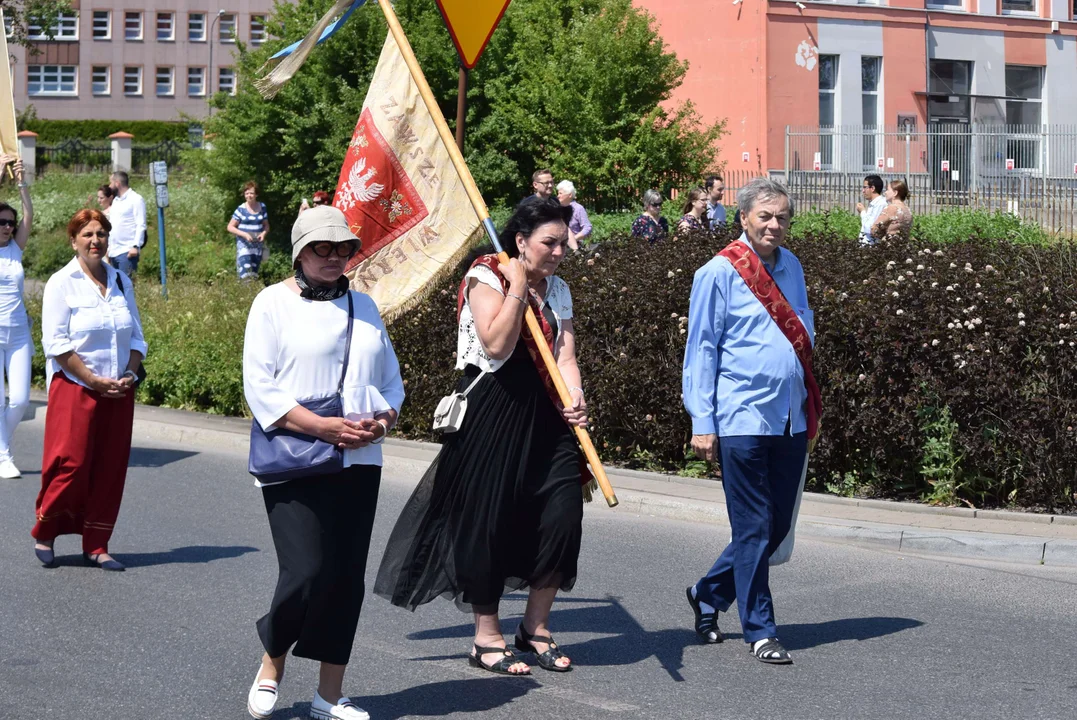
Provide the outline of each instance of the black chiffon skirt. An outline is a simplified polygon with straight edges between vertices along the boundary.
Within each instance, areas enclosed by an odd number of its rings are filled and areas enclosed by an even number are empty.
[[[409,611],[440,596],[453,599],[462,610],[496,605],[505,589],[517,590],[525,587],[571,589],[575,583],[582,532],[583,499],[580,482],[580,452],[571,431],[546,393],[538,373],[521,342],[510,359],[495,373],[487,374],[468,395],[468,405],[461,429],[445,436],[442,448],[406,505],[391,534],[375,583],[374,593]],[[462,392],[480,372],[476,366],[468,366],[458,388]]]

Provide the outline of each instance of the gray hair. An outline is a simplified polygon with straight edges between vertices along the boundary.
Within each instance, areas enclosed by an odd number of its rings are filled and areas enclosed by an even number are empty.
[[[791,218],[794,213],[794,203],[785,186],[781,183],[766,177],[759,177],[752,180],[739,190],[736,197],[737,205],[742,217],[752,211],[757,203],[783,197],[788,201]]]
[[[663,201],[661,196],[655,189],[647,189],[643,195],[642,200],[644,208],[646,208],[652,205],[661,205]]]
[[[557,184],[556,189],[559,192],[568,192],[574,200],[576,197],[576,190],[573,183],[569,180],[562,180]]]

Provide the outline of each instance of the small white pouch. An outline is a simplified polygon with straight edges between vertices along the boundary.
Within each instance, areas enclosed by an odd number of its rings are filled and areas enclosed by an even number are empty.
[[[443,433],[452,433],[460,430],[467,408],[467,396],[487,372],[483,370],[463,392],[456,392],[446,396],[441,399],[434,413],[432,429]]]

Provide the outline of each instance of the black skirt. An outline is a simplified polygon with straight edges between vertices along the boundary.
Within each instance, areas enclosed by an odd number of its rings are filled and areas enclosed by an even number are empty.
[[[409,611],[440,596],[452,598],[462,610],[496,605],[505,589],[557,587],[569,591],[575,584],[582,532],[583,497],[580,482],[580,453],[572,432],[549,397],[522,341],[512,356],[497,372],[484,376],[470,393],[462,428],[444,437],[442,448],[404,508],[391,535],[376,580],[374,593]],[[469,365],[458,387],[462,392],[479,373],[479,368]]]

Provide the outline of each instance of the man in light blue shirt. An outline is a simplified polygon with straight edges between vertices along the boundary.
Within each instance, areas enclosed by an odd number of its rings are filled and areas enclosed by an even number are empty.
[[[882,195],[883,189],[883,182],[880,176],[872,174],[865,177],[862,184],[862,196],[867,205],[862,202],[858,202],[856,207],[861,219],[861,227],[859,235],[859,241],[861,245],[875,245],[879,239],[872,237],[872,228],[887,204],[886,198]]]
[[[707,209],[708,229],[715,231],[723,227],[726,223],[726,210],[722,202],[725,190],[725,184],[721,175],[712,174],[706,178],[704,188],[707,195]]]
[[[807,451],[807,431],[805,371],[790,341],[727,257],[717,256],[696,272],[691,297],[682,384],[684,406],[692,419],[692,447],[698,457],[713,461],[720,455],[732,540],[710,571],[686,592],[696,616],[696,632],[707,642],[723,641],[715,618],[737,601],[744,637],[756,658],[769,663],[790,663],[789,653],[778,642],[770,590],[768,560],[789,532]],[[757,178],[739,191],[737,199],[745,232],[740,239],[761,261],[799,319],[810,342],[814,343],[814,327],[801,263],[784,245],[794,211],[785,187],[766,178]]]

